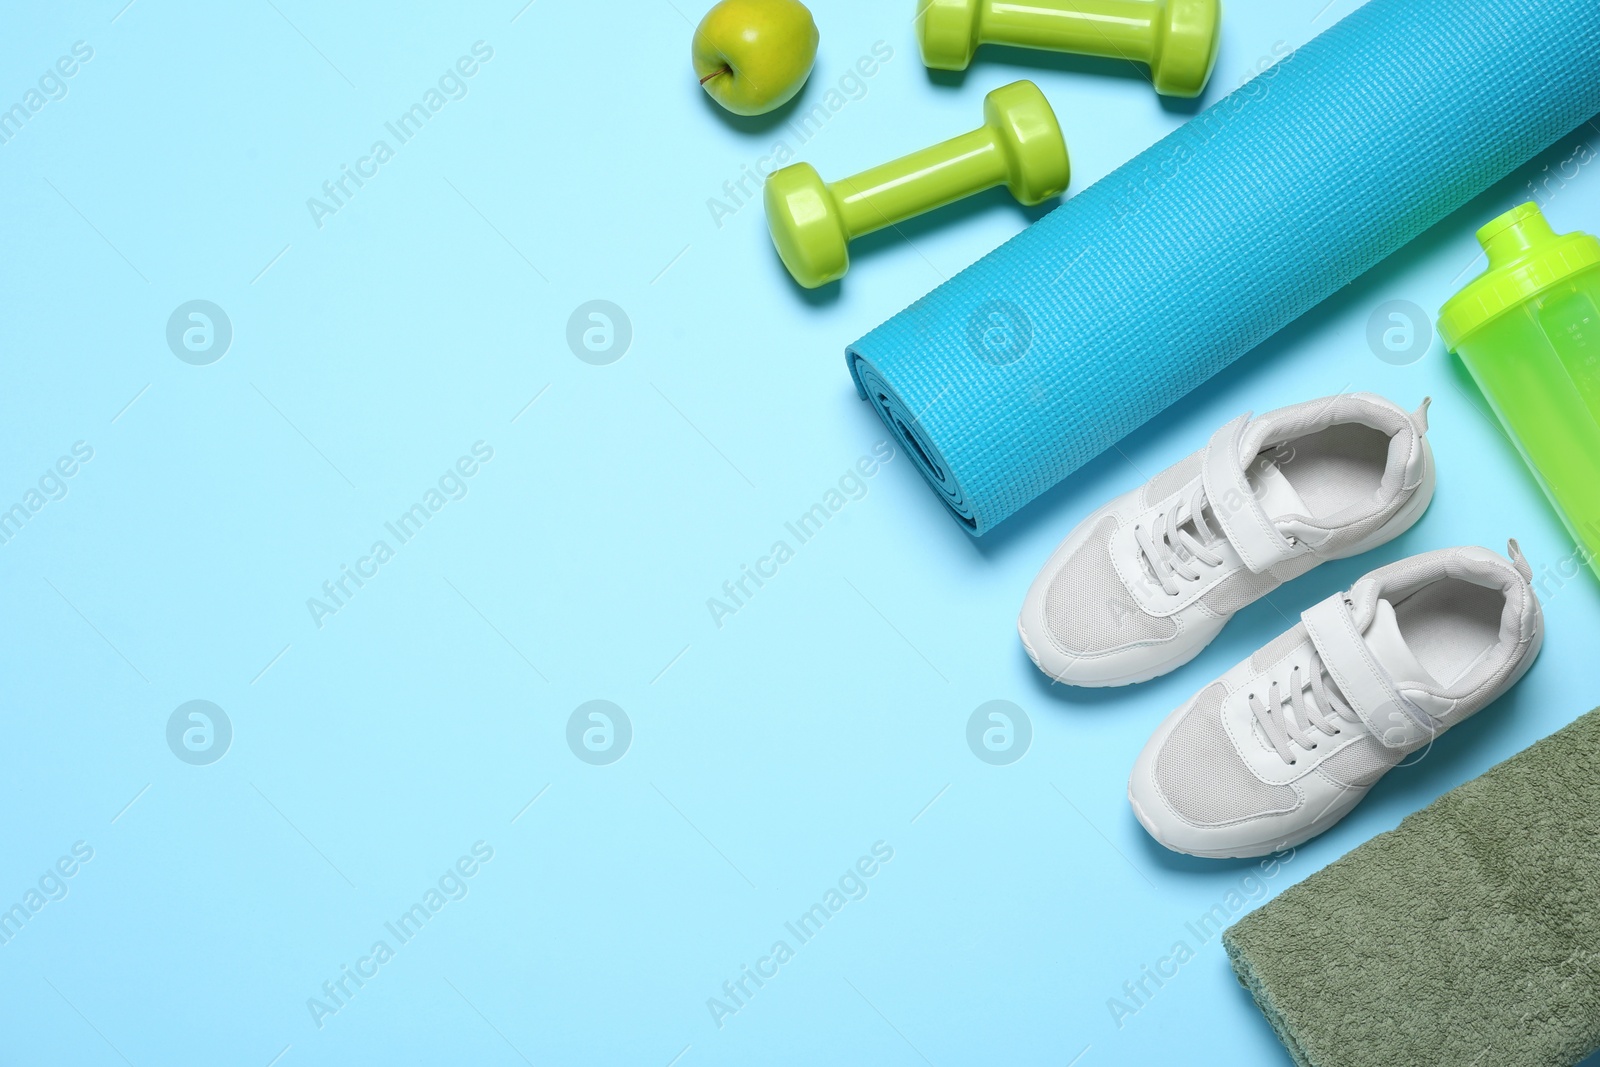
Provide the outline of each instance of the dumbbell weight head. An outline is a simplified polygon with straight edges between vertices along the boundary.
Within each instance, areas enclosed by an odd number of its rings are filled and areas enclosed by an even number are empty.
[[[918,0],[916,31],[924,63],[928,68],[957,71],[967,69],[981,41],[979,29],[980,12],[987,0]]]
[[[1199,96],[1204,90],[1216,62],[1220,40],[1221,0],[1161,0],[1156,26],[1157,36],[1150,65],[1154,87],[1161,95],[1191,98]]]
[[[848,243],[849,239],[837,202],[818,172],[809,163],[797,163],[775,172],[767,178],[764,190],[764,206],[773,240],[780,257],[792,276],[810,289],[842,277],[849,267]]]
[[[984,100],[984,124],[993,131],[1008,164],[1007,187],[1016,200],[1027,206],[1036,205],[1063,193],[1070,182],[1070,161],[1064,138],[1050,104],[1032,81],[1018,81],[991,91]]]

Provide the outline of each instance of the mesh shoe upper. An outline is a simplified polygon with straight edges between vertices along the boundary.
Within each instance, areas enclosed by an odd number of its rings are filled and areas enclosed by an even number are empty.
[[[1155,779],[1166,802],[1185,820],[1197,825],[1218,824],[1294,810],[1302,799],[1292,787],[1265,783],[1253,775],[1234,750],[1219,714],[1227,689],[1216,682],[1201,693],[1180,720],[1155,761]]]
[[[1109,543],[1118,521],[1109,515],[1097,523],[1088,539],[1065,560],[1049,585],[1045,608],[1045,620],[1050,639],[1064,653],[1099,653],[1144,641],[1170,638],[1178,628],[1171,619],[1149,616],[1134,599],[1110,562]]]

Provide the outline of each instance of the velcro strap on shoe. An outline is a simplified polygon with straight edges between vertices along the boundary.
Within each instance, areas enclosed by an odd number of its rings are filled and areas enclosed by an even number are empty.
[[[1303,612],[1301,618],[1327,672],[1340,693],[1371,732],[1386,747],[1398,749],[1410,748],[1435,736],[1439,728],[1433,718],[1401,695],[1388,675],[1376,661],[1356,626],[1349,604],[1342,593],[1330,597]]]
[[[1246,477],[1245,466],[1240,456],[1241,440],[1250,421],[1248,413],[1227,424],[1214,434],[1205,451],[1202,466],[1202,479],[1212,514],[1248,569],[1259,574],[1278,564],[1301,555],[1306,550],[1279,531],[1253,491]]]

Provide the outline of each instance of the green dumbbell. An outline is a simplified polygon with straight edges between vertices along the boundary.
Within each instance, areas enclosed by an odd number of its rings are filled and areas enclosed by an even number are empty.
[[[1138,61],[1150,66],[1154,88],[1163,96],[1196,97],[1204,90],[1217,58],[1221,17],[1220,0],[1032,0],[1024,5],[1007,0],[918,0],[917,31],[924,64],[933,69],[964,70],[980,44],[993,43]]]
[[[846,179],[828,184],[809,163],[798,163],[774,172],[765,182],[764,199],[769,228],[782,261],[799,284],[813,289],[844,276],[849,267],[848,246],[850,240],[1002,184],[1024,205],[1036,205],[1062,193],[1069,183],[1070,167],[1066,146],[1053,110],[1037,86],[1025,79],[996,89],[985,97],[983,127]]]

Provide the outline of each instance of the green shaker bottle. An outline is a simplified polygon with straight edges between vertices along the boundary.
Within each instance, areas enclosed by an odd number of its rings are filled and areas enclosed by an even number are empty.
[[[1536,203],[1526,203],[1488,223],[1476,235],[1488,255],[1489,269],[1443,306],[1438,329],[1448,349],[1457,352],[1576,540],[1583,560],[1600,576],[1600,240],[1583,233],[1556,235]]]

